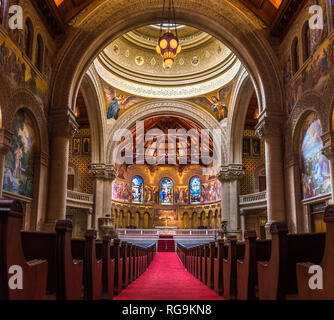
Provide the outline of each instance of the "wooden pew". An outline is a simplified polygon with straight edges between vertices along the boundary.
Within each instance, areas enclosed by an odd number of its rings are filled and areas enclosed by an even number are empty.
[[[123,276],[122,283],[123,289],[126,289],[128,287],[129,275],[129,265],[128,250],[128,246],[127,242],[122,242],[121,245],[121,255],[123,259]]]
[[[133,277],[135,281],[138,277],[138,247],[135,245],[133,245],[132,250],[133,252],[134,262]]]
[[[214,290],[218,295],[222,295],[223,293],[223,259],[227,259],[228,247],[224,245],[224,240],[218,240],[216,251],[216,256],[214,259]]]
[[[202,281],[202,258],[204,254],[204,245],[200,245],[199,247],[198,245],[197,258],[197,276],[198,280]]]
[[[296,267],[298,288],[298,298],[301,300],[334,300],[334,206],[331,205],[326,208],[324,216],[324,220],[326,224],[327,228],[325,246],[324,253],[320,265],[322,269],[323,273],[323,289],[311,289],[309,285],[309,279],[317,272],[309,273],[310,267],[314,265],[314,264],[310,262],[298,263]]]
[[[111,256],[111,237],[107,235],[103,237],[102,243],[97,243],[97,250],[96,254],[98,259],[102,259],[103,266],[102,269],[102,299],[107,300],[112,300],[114,296],[114,292],[115,270],[115,260]]]
[[[237,260],[244,256],[245,244],[243,243],[237,243],[237,236],[230,237],[227,245],[228,249],[228,253],[227,258],[223,258],[223,275],[224,295],[224,299],[229,300],[236,299],[237,295]]]
[[[20,230],[23,223],[23,209],[22,204],[18,201],[1,199],[0,202],[0,285],[0,300],[42,300],[46,298],[47,275],[48,264],[46,260],[37,260],[26,261],[23,253]],[[22,288],[10,288],[9,282],[20,285],[19,277],[20,273],[19,269],[12,270],[13,266],[19,266],[22,271]]]
[[[258,283],[257,268],[257,261],[266,261],[270,259],[271,241],[269,240],[257,240],[257,236],[256,231],[245,231],[245,253],[243,258],[237,260],[237,300],[255,300],[257,297],[256,291],[256,287]]]
[[[128,246],[128,250],[129,266],[129,284],[134,281],[133,271],[134,267],[134,262],[133,251],[132,246],[133,248],[133,244],[129,243]]]
[[[55,227],[56,233],[22,231],[21,234],[24,254],[26,258],[30,259],[33,257],[46,260],[48,261],[48,275],[47,288],[48,300],[54,295],[57,300],[77,300],[81,299],[82,289],[83,267],[83,260],[73,260],[71,250],[72,222],[68,220],[58,220]]]
[[[121,257],[121,253],[120,240],[118,239],[114,239],[113,241],[113,245],[111,248],[111,255],[112,257],[115,261],[115,285],[114,292],[115,296],[119,295],[123,289],[123,280],[123,258]]]
[[[209,256],[209,244],[204,244],[203,247],[202,264],[202,275],[201,280],[206,286],[207,284],[207,259]]]
[[[214,289],[214,259],[216,256],[216,246],[215,242],[211,242],[208,246],[208,252],[209,250],[207,261],[207,285],[210,289]]]
[[[271,254],[269,262],[258,261],[258,273],[259,295],[259,299],[264,300],[276,300],[293,299],[297,298],[297,285],[296,264],[300,262],[309,261],[315,264],[319,264],[324,251],[325,239],[325,233],[292,234],[288,235],[288,226],[284,223],[277,222],[271,225],[271,233],[272,237],[271,248]]]
[[[84,283],[84,299],[89,300],[97,300],[101,299],[102,295],[102,270],[103,264],[101,259],[96,258],[96,230],[86,230],[85,240],[81,240],[77,239],[72,241],[72,252],[74,257],[78,259],[84,259],[83,285]]]

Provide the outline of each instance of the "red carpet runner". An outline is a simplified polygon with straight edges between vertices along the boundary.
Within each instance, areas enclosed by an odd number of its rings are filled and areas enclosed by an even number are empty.
[[[223,300],[215,292],[211,290],[188,272],[186,270],[179,259],[176,253],[157,253],[151,265],[147,271],[118,296],[115,300]]]

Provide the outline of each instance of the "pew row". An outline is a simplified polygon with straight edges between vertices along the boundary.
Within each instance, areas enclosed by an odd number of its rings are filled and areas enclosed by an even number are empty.
[[[319,264],[323,255],[325,242],[326,233],[320,233],[294,234],[288,234],[288,226],[284,223],[277,222],[272,224],[270,228],[272,238],[271,245],[270,261],[258,261],[258,278],[259,300],[274,300],[297,299],[297,284],[296,263],[308,261],[314,264]]]
[[[26,260],[23,253],[20,231],[23,223],[23,208],[20,202],[12,200],[2,200],[0,202],[0,288],[0,299],[5,300],[42,300],[46,298],[47,275],[48,263],[46,260],[36,259]]]
[[[301,300],[334,300],[334,205],[329,205],[325,211],[324,219],[327,228],[324,252],[319,266],[309,261],[298,263],[296,267],[298,288],[298,298]],[[312,282],[316,284],[316,287],[311,288],[309,283],[313,275],[323,276]],[[314,266],[319,267],[322,269],[312,270]]]

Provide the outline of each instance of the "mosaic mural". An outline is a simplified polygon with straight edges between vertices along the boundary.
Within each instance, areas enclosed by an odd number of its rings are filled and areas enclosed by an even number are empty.
[[[122,113],[128,108],[138,103],[145,101],[146,99],[136,96],[132,96],[125,93],[118,92],[118,91],[101,79],[101,83],[103,88],[107,109],[106,113],[107,119],[113,119],[117,120]]]
[[[19,85],[25,86],[31,90],[35,93],[41,95],[46,95],[47,91],[47,84],[45,80],[40,78],[35,71],[28,63],[26,63],[22,56],[22,51],[16,48],[15,45],[10,42],[10,40],[3,38],[0,34],[0,68],[14,81]]]
[[[311,114],[305,121],[301,130],[300,151],[301,173],[302,195],[303,199],[309,199],[320,195],[329,194],[331,190],[329,160],[323,155],[321,151],[323,147],[322,138],[321,140],[322,130],[320,121],[315,114]]]
[[[121,202],[130,203],[131,201],[131,192],[128,184],[124,182],[116,180],[114,180],[112,184],[112,199],[116,201]]]
[[[232,89],[233,85],[233,82],[220,89],[216,92],[214,92],[206,96],[202,96],[188,99],[187,100],[196,104],[203,107],[215,116],[218,121],[220,121],[228,117],[228,107],[230,99]]]
[[[35,137],[33,122],[22,109],[16,115],[14,119],[12,131],[13,133],[11,150],[6,154],[5,161],[3,189],[6,191],[28,197],[32,197],[33,177],[33,160]]]
[[[308,16],[302,16],[298,22],[290,32],[290,36],[287,38],[285,46],[285,52],[283,62],[283,76],[286,89],[286,107],[287,113],[291,113],[298,101],[306,90],[313,89],[321,91],[323,90],[327,82],[329,75],[329,70],[331,70],[334,65],[334,41],[328,39],[328,25],[325,4],[325,0],[313,0],[308,2],[311,5],[321,5],[324,10],[324,26],[323,30],[316,29],[310,30],[310,54],[311,58],[306,67],[304,67],[298,75],[294,76],[292,71],[291,50],[291,44],[295,36],[300,36],[301,28],[304,21],[307,21]],[[300,51],[300,55],[302,58],[302,54]]]

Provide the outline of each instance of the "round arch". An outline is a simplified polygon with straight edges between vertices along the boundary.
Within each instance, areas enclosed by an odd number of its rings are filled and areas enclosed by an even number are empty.
[[[248,106],[254,92],[254,87],[250,77],[246,69],[243,69],[238,78],[234,87],[231,105],[228,122],[229,122],[228,131],[227,135],[228,139],[227,145],[229,146],[229,159],[230,163],[241,164],[243,161],[243,137],[244,133],[241,128],[244,128],[247,114]]]
[[[54,69],[53,82],[51,90],[51,109],[56,110],[68,108],[73,110],[77,93],[85,73],[95,58],[104,47],[119,36],[138,27],[159,22],[158,18],[162,10],[162,2],[158,0],[147,1],[135,0],[130,2],[126,0],[116,1],[101,0],[92,4],[72,21],[74,31],[67,39],[59,53],[57,62]],[[246,68],[251,77],[259,99],[260,113],[271,111],[281,114],[283,103],[283,94],[279,63],[269,43],[263,35],[256,19],[251,19],[251,13],[246,14],[231,1],[209,0],[205,1],[191,0],[177,0],[175,4],[176,22],[198,28],[214,36],[225,44],[235,53]]]
[[[227,141],[225,132],[222,129],[219,123],[210,113],[194,104],[186,102],[174,100],[160,100],[140,104],[136,107],[128,110],[119,118],[108,137],[107,156],[107,161],[112,164],[114,164],[114,154],[117,150],[118,142],[113,140],[124,128],[129,130],[135,125],[137,121],[141,121],[155,116],[172,115],[179,116],[193,122],[202,128],[208,129],[211,134],[214,130],[218,130],[221,135],[222,140],[219,146],[214,141],[214,147],[221,152],[221,165],[227,164]]]
[[[83,79],[81,83],[81,90],[87,109],[91,134],[92,143],[91,144],[92,148],[91,159],[92,163],[104,163],[105,157],[105,139],[107,128],[105,116],[103,112],[104,108],[104,104],[102,96],[101,97],[98,81],[95,77],[93,72],[88,70]]]

